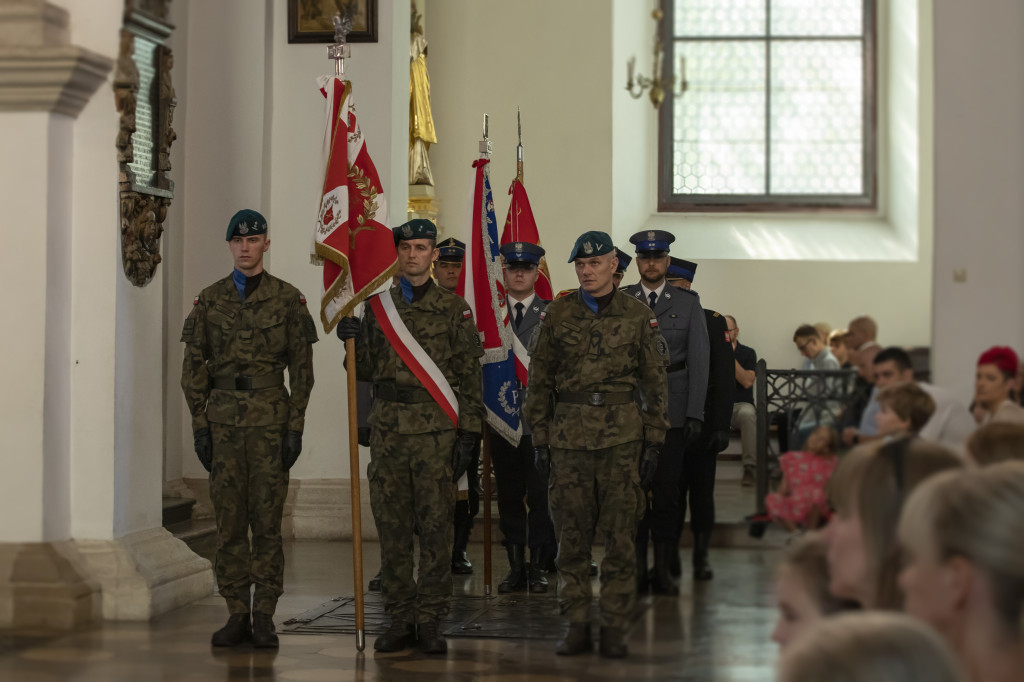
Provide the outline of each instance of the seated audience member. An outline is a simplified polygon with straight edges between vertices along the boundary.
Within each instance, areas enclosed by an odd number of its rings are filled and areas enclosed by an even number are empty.
[[[857,603],[831,596],[828,589],[829,581],[826,545],[817,533],[809,532],[798,538],[786,548],[776,579],[776,591],[779,615],[771,637],[783,650],[802,634],[817,626],[825,617],[841,611],[857,608]]]
[[[918,487],[907,500],[898,531],[905,555],[899,583],[905,594],[905,611],[935,628],[957,654],[971,682],[1007,682],[1024,680],[1024,495],[1024,462],[1004,462],[968,472],[948,472],[935,476]]]
[[[982,467],[999,462],[1015,460],[1024,460],[1024,424],[1012,422],[991,422],[976,429],[967,440],[966,447],[966,454],[969,462]]]
[[[891,384],[880,390],[877,396],[879,410],[876,416],[877,434],[885,440],[889,441],[910,436],[917,436],[923,427],[932,416],[935,410],[934,400],[921,388],[910,381]]]
[[[1016,386],[1019,363],[1017,354],[1010,347],[996,346],[982,353],[978,361],[976,373],[975,400],[977,407],[983,411],[983,423],[994,421],[1024,422],[1024,408],[1013,399],[1013,391]]]
[[[873,318],[866,316],[860,316],[850,321],[845,341],[850,351],[850,360],[858,369],[867,380],[872,381],[873,365],[874,356],[883,349],[877,341],[877,325]]]
[[[913,438],[883,443],[873,443],[855,449],[843,457],[830,481],[828,489],[835,511],[822,535],[828,545],[830,576],[830,591],[834,596],[855,600],[868,609],[901,609],[901,596],[896,581],[901,559],[895,537],[903,500],[918,484],[939,471],[962,468],[964,463],[955,453],[936,443]]]
[[[829,345],[829,337],[832,331],[832,328],[830,324],[826,322],[818,322],[813,325],[818,332],[822,341],[826,346]]]
[[[826,619],[784,651],[779,663],[777,681],[782,682],[965,682],[954,656],[948,651],[941,638],[931,629],[903,614],[874,612],[842,614]]]
[[[793,340],[799,352],[806,358],[801,369],[808,370],[836,370],[840,369],[839,363],[833,355],[815,327],[805,323],[796,329]]]
[[[819,426],[808,438],[802,451],[787,452],[781,456],[780,463],[783,479],[778,491],[767,495],[765,499],[765,507],[772,520],[782,524],[789,532],[799,528],[816,529],[827,515],[828,509],[826,486],[836,464],[836,451],[838,447],[838,437],[834,429],[829,426]]]
[[[735,398],[730,427],[740,431],[743,472],[741,482],[741,486],[752,486],[755,481],[754,473],[756,461],[756,414],[754,406],[753,390],[757,360],[756,352],[750,347],[739,343],[739,329],[735,318],[730,315],[725,315],[729,336],[734,352],[736,385],[734,391]]]
[[[850,357],[850,351],[845,342],[847,331],[846,329],[835,329],[829,334],[828,343],[830,350],[840,364],[841,369],[849,369],[853,367]]]

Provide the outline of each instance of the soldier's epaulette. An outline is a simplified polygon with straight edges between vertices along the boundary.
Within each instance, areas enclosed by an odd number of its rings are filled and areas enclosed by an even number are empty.
[[[577,288],[572,288],[570,289],[566,289],[559,292],[555,297],[556,299],[564,297],[573,293],[577,291]]]
[[[721,315],[717,311],[713,311],[713,317],[720,317]]]
[[[680,288],[680,290],[684,292],[695,296],[699,296],[698,292],[696,290],[690,289],[684,289]]]

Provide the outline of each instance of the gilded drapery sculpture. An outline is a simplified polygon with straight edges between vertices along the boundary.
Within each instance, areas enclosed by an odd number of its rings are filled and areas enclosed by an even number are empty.
[[[423,34],[421,16],[413,4],[412,11],[410,54],[410,138],[409,163],[409,185],[434,185],[428,157],[429,146],[437,142],[430,105],[430,83],[426,64],[427,42]]]

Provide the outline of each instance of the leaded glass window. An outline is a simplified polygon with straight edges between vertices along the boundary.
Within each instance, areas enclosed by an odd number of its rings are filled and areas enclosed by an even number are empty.
[[[873,208],[876,203],[874,0],[665,0],[668,64],[688,82],[685,93],[667,97],[661,108],[659,210],[710,211]]]

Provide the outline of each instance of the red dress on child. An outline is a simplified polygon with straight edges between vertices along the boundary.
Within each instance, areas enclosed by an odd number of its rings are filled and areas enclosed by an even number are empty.
[[[789,495],[784,496],[777,493],[769,493],[765,499],[766,510],[773,519],[787,520],[797,525],[805,525],[812,511],[817,508],[823,517],[827,513],[828,507],[825,487],[837,463],[835,455],[820,455],[799,451],[791,451],[780,457],[780,467],[785,480],[788,481]]]

